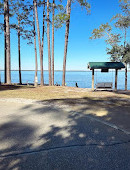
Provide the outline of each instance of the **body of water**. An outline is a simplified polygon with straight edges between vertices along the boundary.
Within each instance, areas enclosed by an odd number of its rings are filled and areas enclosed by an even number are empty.
[[[90,71],[82,72],[84,71],[69,71],[67,72],[66,73],[66,85],[69,86],[75,87],[75,83],[77,82],[78,86],[81,88],[91,88],[92,78],[92,72]],[[95,84],[101,82],[113,82],[113,86],[114,86],[115,80],[115,72],[113,71],[111,71],[107,73],[101,73],[100,71],[96,71],[95,74]],[[34,79],[35,71],[22,71],[22,83],[34,83]],[[118,71],[118,89],[125,89],[125,72],[123,71]],[[60,71],[55,71],[55,84],[57,83],[61,85],[62,83],[62,72]],[[19,81],[18,71],[12,71],[11,74],[11,79],[12,83],[18,83]],[[44,71],[44,83],[47,84],[48,84],[49,80],[48,79],[48,71]],[[4,82],[4,71],[2,71],[0,72],[1,76],[1,82]],[[128,72],[128,88],[130,91],[130,72]],[[40,71],[38,71],[38,81],[40,84]]]

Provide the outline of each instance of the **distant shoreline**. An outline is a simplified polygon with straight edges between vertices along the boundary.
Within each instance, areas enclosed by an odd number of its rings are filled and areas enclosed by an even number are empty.
[[[91,70],[66,70],[66,72],[91,72]],[[55,72],[62,72],[62,70],[55,70]],[[23,71],[36,71],[34,70],[20,70]],[[126,70],[120,70],[118,71],[124,72]],[[18,70],[10,70],[13,71],[20,71]],[[96,69],[96,73],[98,71],[99,72],[101,71],[97,70]],[[0,70],[0,71],[4,71],[5,70]],[[45,71],[49,71],[47,70],[42,70]],[[109,71],[112,72],[112,70]],[[130,70],[127,71],[130,72]],[[40,71],[39,69],[38,71]],[[113,71],[114,73],[114,70]]]

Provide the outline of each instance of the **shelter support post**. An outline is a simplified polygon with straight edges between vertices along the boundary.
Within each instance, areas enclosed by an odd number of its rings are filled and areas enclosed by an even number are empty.
[[[94,92],[94,69],[92,69],[92,89]]]
[[[117,91],[117,81],[118,69],[115,69],[115,91]]]

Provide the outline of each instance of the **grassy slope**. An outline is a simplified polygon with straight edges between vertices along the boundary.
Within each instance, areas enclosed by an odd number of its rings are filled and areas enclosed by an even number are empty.
[[[60,105],[62,107],[68,111],[76,112],[93,116],[96,118],[99,118],[108,122],[113,123],[118,126],[127,130],[130,131],[130,125],[129,121],[130,113],[130,91],[125,92],[123,91],[118,91],[117,93],[113,92],[108,92],[102,91],[92,92],[91,90],[87,89],[76,88],[70,87],[55,87],[57,86],[51,87],[48,86],[35,88],[32,86],[0,86],[0,98],[19,98],[30,99],[43,100],[48,105],[51,103]]]
[[[95,98],[106,98],[110,97],[115,98],[130,98],[130,91],[126,92],[128,93],[120,92],[117,93],[113,92],[108,92],[102,91],[92,92],[91,90],[79,88],[69,87],[58,87],[56,86],[52,87],[47,86],[43,87],[39,87],[35,88],[32,86],[8,86],[2,85],[4,86],[0,86],[0,98],[20,98],[33,99],[42,100],[55,99],[59,99],[76,98],[82,98],[86,97]]]

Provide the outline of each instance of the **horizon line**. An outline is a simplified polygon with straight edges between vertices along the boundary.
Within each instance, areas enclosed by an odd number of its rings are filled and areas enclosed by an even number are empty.
[[[92,70],[87,69],[85,70],[66,70],[66,72],[87,72]],[[34,70],[20,70],[23,71],[36,71]],[[63,72],[63,70],[53,70],[56,71]],[[100,71],[100,69],[98,70],[99,69],[95,69],[96,71]],[[13,71],[20,71],[18,70],[10,70]],[[1,70],[0,71],[5,71],[3,69]],[[45,71],[49,71],[47,70],[42,70]],[[125,71],[123,70],[118,70],[121,71]],[[111,69],[109,70],[113,70],[115,69]],[[126,70],[129,72],[130,70]],[[39,71],[41,70],[36,70]]]

